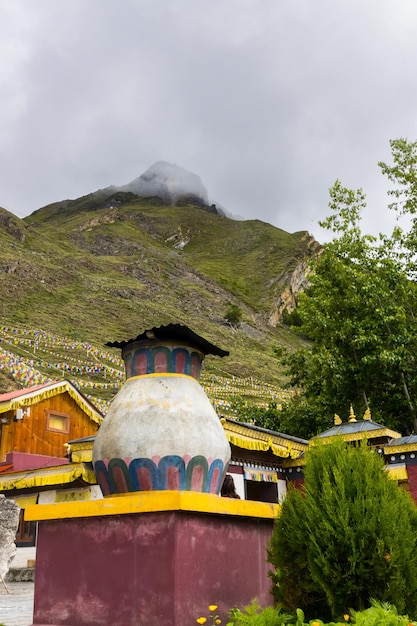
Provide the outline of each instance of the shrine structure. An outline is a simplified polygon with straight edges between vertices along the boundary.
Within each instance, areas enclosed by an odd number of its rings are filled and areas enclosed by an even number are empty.
[[[34,625],[65,626],[109,625],[120,626],[185,626],[193,624],[209,605],[216,604],[224,624],[231,606],[248,604],[254,596],[264,605],[272,602],[265,550],[279,509],[279,504],[222,498],[218,494],[230,461],[230,446],[220,421],[198,381],[201,365],[207,353],[222,357],[228,354],[183,326],[171,324],[145,331],[134,339],[106,344],[122,348],[127,380],[118,393],[94,441],[93,460],[96,473],[104,498],[98,500],[28,506],[24,519],[38,522],[34,612]]]

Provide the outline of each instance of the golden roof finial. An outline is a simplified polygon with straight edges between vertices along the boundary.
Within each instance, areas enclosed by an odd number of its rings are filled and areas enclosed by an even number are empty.
[[[371,412],[369,407],[368,407],[365,412],[363,416],[363,420],[371,421]]]
[[[352,405],[350,405],[350,408],[349,423],[356,422],[356,417],[354,413]]]
[[[337,414],[335,414],[334,417],[334,423],[335,425],[339,425],[342,424],[342,421],[339,415]]]

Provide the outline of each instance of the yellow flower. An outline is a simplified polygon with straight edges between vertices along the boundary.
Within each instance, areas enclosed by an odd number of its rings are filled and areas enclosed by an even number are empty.
[[[350,618],[349,614],[344,614],[344,616],[343,616],[345,621],[348,622]]]
[[[217,605],[209,605],[208,607],[209,611],[213,612],[217,609]]]
[[[207,618],[205,617],[201,617],[197,619],[196,622],[200,624],[205,624],[207,620]]]
[[[215,624],[221,624],[221,621],[218,617],[215,621]]]
[[[318,621],[313,621],[311,624],[311,626],[320,626],[320,622]]]

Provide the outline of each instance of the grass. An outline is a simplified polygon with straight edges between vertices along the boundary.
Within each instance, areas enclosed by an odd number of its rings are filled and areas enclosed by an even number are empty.
[[[118,194],[121,204],[110,210],[109,191],[103,191],[77,200],[52,204],[15,223],[25,234],[24,242],[14,237],[12,231],[0,225],[0,293],[0,314],[9,324],[23,330],[40,328],[53,334],[103,346],[107,340],[128,339],[148,328],[173,322],[187,325],[197,333],[230,352],[226,359],[207,357],[204,367],[209,376],[251,378],[279,387],[284,381],[272,348],[277,344],[296,349],[301,339],[282,326],[272,327],[268,321],[292,272],[301,259],[308,258],[311,252],[304,233],[289,234],[259,220],[235,221],[191,206],[170,207],[151,199],[142,200],[129,194]],[[242,326],[236,332],[225,323],[224,315],[231,302],[242,310]],[[180,252],[167,239],[180,228],[183,234],[189,231],[190,243]]]
[[[39,374],[51,380],[69,379],[100,408],[106,407],[125,379],[123,362],[118,350],[83,342],[69,337],[58,336],[51,333],[26,327],[12,326],[7,319],[0,331],[1,347],[1,354],[12,358],[11,362],[0,358],[1,373],[0,384],[5,391],[16,387],[10,372],[15,371],[14,379],[22,386],[28,386],[29,375],[33,384],[37,384]],[[278,401],[284,392],[279,385],[269,384],[242,371],[234,375],[225,375],[222,371],[210,366],[210,362],[215,363],[216,358],[208,356],[205,361],[206,366],[203,370],[200,381],[208,396],[223,414],[232,414],[232,406],[236,399],[242,399],[266,407],[273,400]]]

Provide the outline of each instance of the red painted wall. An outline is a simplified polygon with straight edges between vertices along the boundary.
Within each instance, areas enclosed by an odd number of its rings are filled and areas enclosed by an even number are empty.
[[[41,468],[67,464],[69,463],[68,459],[64,458],[41,455],[16,452],[11,452],[6,455],[6,463],[9,463],[13,465],[13,471],[22,471]]]
[[[407,467],[407,471],[410,493],[410,494],[417,505],[417,465],[408,465]]]
[[[273,529],[273,521],[234,516],[175,511],[60,520],[39,522],[37,548],[34,612],[34,624],[96,626],[193,626],[198,617],[208,614],[208,604],[217,604],[222,623],[226,623],[227,611],[233,606],[246,605],[256,596],[264,606],[272,603],[265,548]]]

